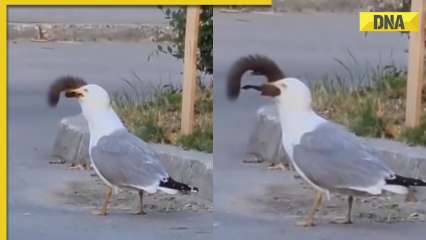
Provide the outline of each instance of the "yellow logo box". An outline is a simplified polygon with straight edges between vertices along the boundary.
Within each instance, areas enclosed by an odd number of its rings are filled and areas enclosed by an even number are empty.
[[[363,32],[417,32],[419,29],[419,12],[360,12],[359,18],[360,20],[360,31]]]
[[[2,3],[6,5],[152,5],[156,6],[161,5],[242,5],[246,6],[251,5],[259,6],[268,5],[272,5],[272,0],[124,0],[120,1],[114,0],[0,0],[0,6],[2,6]]]

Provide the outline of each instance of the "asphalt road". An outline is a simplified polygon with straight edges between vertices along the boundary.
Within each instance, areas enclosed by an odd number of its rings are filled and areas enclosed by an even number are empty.
[[[319,80],[325,75],[344,74],[343,68],[333,59],[337,58],[347,62],[351,60],[348,50],[354,55],[358,62],[353,69],[355,75],[364,73],[367,68],[381,64],[394,63],[401,66],[405,65],[407,58],[405,51],[407,44],[407,37],[398,33],[370,34],[366,37],[358,31],[358,15],[342,14],[291,14],[275,15],[219,14],[215,13],[214,40],[214,76],[215,80],[214,99],[214,157],[215,161],[214,182],[214,239],[242,239],[246,240],[257,239],[325,239],[329,240],[346,239],[404,239],[425,239],[424,223],[377,224],[355,219],[356,223],[350,226],[334,225],[325,220],[319,220],[319,226],[307,229],[297,227],[293,224],[302,217],[283,212],[269,212],[261,209],[269,207],[253,203],[252,199],[267,198],[265,189],[278,184],[295,185],[295,181],[290,172],[274,172],[261,165],[242,164],[247,142],[255,122],[256,111],[260,106],[271,103],[268,99],[260,97],[254,92],[243,92],[237,102],[229,102],[225,96],[225,78],[231,64],[239,57],[252,53],[267,54],[280,65],[287,76],[298,77],[309,82]],[[261,78],[247,77],[246,82],[259,82]]]

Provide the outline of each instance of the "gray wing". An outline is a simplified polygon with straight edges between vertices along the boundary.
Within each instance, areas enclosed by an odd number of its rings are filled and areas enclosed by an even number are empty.
[[[293,158],[296,164],[309,180],[321,187],[330,190],[341,190],[357,188],[366,188],[371,187],[377,184],[381,181],[394,175],[393,171],[381,160],[374,156],[371,152],[361,141],[358,137],[351,133],[343,127],[339,125],[328,122],[320,125],[313,131],[302,136],[300,143],[293,148]]]
[[[101,175],[108,181],[114,185],[118,186],[131,187],[138,186],[140,187],[157,186],[160,180],[167,179],[168,175],[164,168],[159,160],[159,156],[153,151],[147,143],[125,130],[119,130],[107,136],[102,137],[98,142],[91,150],[91,158]]]

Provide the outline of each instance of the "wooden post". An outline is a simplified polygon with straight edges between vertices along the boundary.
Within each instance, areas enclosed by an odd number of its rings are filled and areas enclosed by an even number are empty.
[[[406,117],[405,122],[406,127],[415,127],[419,125],[421,116],[422,109],[421,104],[421,96],[423,85],[424,63],[425,34],[425,19],[426,3],[422,0],[412,0],[411,11],[420,13],[419,20],[419,32],[410,32],[409,47],[408,72],[407,81]]]
[[[199,25],[200,13],[201,11],[200,6],[187,6],[186,25],[185,39],[184,62],[183,85],[183,91],[181,121],[181,132],[183,135],[187,135],[191,134],[193,130],[194,120],[194,109],[196,90],[196,85],[197,71],[196,67],[197,61],[197,51],[198,45]]]

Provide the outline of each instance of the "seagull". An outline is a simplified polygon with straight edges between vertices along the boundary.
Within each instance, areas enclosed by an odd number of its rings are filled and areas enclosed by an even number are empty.
[[[297,225],[306,227],[315,225],[314,218],[322,203],[324,194],[330,199],[330,193],[338,193],[348,196],[348,210],[345,218],[334,222],[348,224],[352,223],[351,214],[354,196],[380,195],[385,192],[400,194],[407,194],[409,186],[426,186],[426,181],[401,176],[396,173],[380,158],[372,154],[371,150],[361,139],[344,127],[320,116],[311,108],[312,98],[310,90],[303,82],[296,78],[286,77],[276,63],[267,57],[259,55],[250,55],[239,59],[232,65],[227,78],[227,95],[230,100],[236,100],[240,93],[242,78],[245,72],[251,71],[266,77],[268,81],[261,85],[245,85],[241,89],[253,89],[259,91],[261,95],[271,97],[274,101],[279,113],[279,117],[282,133],[282,144],[298,174],[315,189],[314,203],[305,220],[297,223]]]
[[[158,190],[169,194],[198,192],[198,188],[189,186],[185,184],[178,182],[169,176],[159,159],[159,155],[145,142],[128,131],[112,107],[110,97],[106,90],[99,86],[94,84],[88,84],[81,78],[70,76],[65,76],[59,78],[53,82],[48,91],[48,104],[53,107],[57,105],[60,97],[60,93],[64,91],[67,98],[74,98],[78,100],[84,117],[87,121],[89,127],[90,137],[89,153],[92,166],[99,177],[108,187],[106,198],[100,210],[93,212],[98,215],[108,215],[108,206],[114,189],[121,188],[125,188],[138,191],[140,203],[140,209],[136,214],[145,214],[143,207],[143,198],[144,192],[150,193],[154,193]]]

